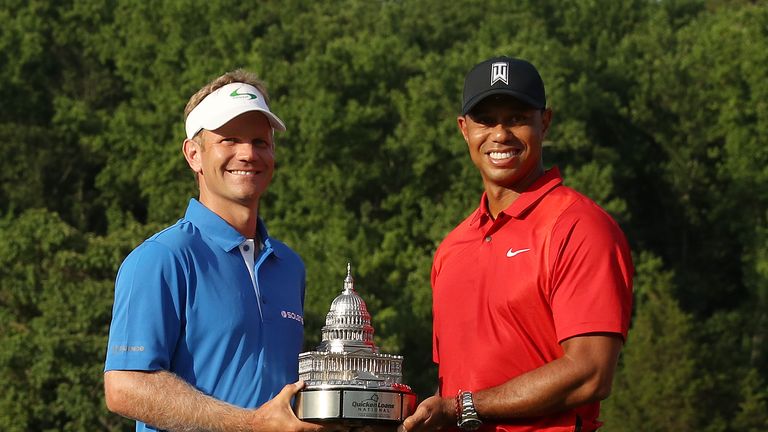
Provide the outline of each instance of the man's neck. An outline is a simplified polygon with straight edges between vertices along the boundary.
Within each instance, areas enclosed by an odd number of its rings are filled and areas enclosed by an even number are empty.
[[[528,176],[517,183],[512,187],[507,187],[484,181],[484,188],[486,192],[488,211],[494,220],[499,216],[497,215],[514,203],[520,195],[530,188],[539,178],[544,175],[544,170],[542,166],[541,168],[531,172]]]
[[[202,196],[198,199],[204,205],[223,219],[243,236],[250,239],[257,239],[258,205],[258,201],[253,208],[243,205],[239,205],[228,201],[223,203],[219,200],[209,200]]]
[[[491,217],[495,220],[501,212],[512,204],[521,194],[513,190],[499,187],[486,187],[487,206],[486,210],[490,213]]]

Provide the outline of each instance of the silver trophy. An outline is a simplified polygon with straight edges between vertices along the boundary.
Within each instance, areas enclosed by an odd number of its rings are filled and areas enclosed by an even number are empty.
[[[363,300],[355,290],[350,265],[347,263],[347,275],[344,281],[342,293],[332,301],[322,332],[322,341],[315,351],[300,353],[299,358],[299,378],[305,381],[306,387],[297,394],[294,403],[294,410],[298,418],[309,421],[335,423],[350,426],[398,424],[415,411],[417,399],[410,387],[402,383],[402,356],[380,353],[373,341],[374,330],[371,324],[371,317]]]

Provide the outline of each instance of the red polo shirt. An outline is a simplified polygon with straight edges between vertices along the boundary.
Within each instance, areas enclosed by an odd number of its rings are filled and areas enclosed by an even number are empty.
[[[446,237],[436,252],[432,272],[434,322],[433,357],[439,368],[440,392],[443,397],[454,396],[459,389],[476,391],[496,386],[561,357],[563,352],[560,342],[573,336],[596,332],[612,332],[626,338],[631,312],[633,268],[629,249],[622,231],[609,215],[588,198],[563,185],[559,171],[553,167],[493,220],[487,212],[487,198],[484,193],[479,207]],[[573,431],[578,415],[585,431],[598,428],[599,402],[557,415],[514,420],[504,425],[484,425],[483,430],[510,431]]]

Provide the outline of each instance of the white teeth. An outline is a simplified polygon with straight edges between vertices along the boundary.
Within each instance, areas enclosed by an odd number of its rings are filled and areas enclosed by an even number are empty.
[[[237,170],[231,170],[230,173],[236,175],[248,175],[253,174],[251,171]]]
[[[489,154],[490,158],[495,159],[503,159],[510,158],[520,153],[516,149],[515,151],[501,152],[490,152]]]

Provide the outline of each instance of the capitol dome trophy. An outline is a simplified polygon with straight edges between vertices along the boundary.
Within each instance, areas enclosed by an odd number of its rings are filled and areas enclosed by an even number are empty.
[[[377,430],[390,424],[392,430],[416,409],[416,396],[407,385],[401,384],[403,356],[380,353],[373,341],[374,330],[371,324],[371,318],[365,303],[355,290],[349,263],[342,293],[333,300],[322,331],[322,341],[315,351],[300,353],[299,358],[299,378],[307,384],[295,397],[294,410],[298,418],[308,421],[337,424],[350,427],[377,425]]]

